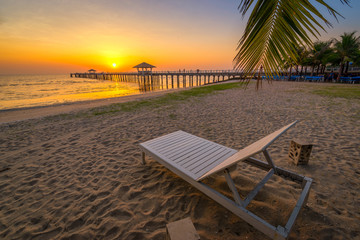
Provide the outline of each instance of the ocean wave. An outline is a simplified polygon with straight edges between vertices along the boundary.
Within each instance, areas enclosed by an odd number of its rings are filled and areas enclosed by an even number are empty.
[[[119,84],[115,82],[107,81],[101,81],[90,79],[78,79],[70,78],[67,76],[38,76],[30,75],[28,76],[20,75],[18,76],[0,76],[0,87],[2,85],[0,103],[0,110],[6,102],[7,108],[22,108],[38,106],[46,106],[66,102],[72,102],[95,99],[110,97],[107,92],[112,90],[121,91],[129,90],[129,92],[134,92],[138,90],[138,85],[133,83],[129,89],[128,83]]]

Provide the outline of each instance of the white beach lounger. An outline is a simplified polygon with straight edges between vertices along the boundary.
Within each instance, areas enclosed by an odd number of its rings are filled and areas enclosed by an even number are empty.
[[[145,154],[149,155],[208,196],[268,236],[274,239],[287,239],[302,206],[306,203],[312,181],[311,179],[283,169],[275,166],[266,148],[298,121],[295,121],[239,151],[226,147],[182,131],[177,131],[140,144],[142,152],[143,163],[145,163]],[[273,226],[246,209],[251,201],[270,178],[274,174],[275,174],[302,184],[302,192],[285,226]],[[241,199],[232,179],[229,172],[230,168],[240,161],[243,161],[254,166],[267,171],[266,175],[248,195],[245,199]],[[216,173],[223,173],[232,192],[234,200],[230,199],[200,181]],[[263,153],[267,162],[264,162],[252,157],[259,153]]]

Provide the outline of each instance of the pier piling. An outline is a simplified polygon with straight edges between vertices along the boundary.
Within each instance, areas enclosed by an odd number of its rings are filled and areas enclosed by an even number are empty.
[[[158,71],[148,72],[144,71],[140,72],[130,72],[108,73],[97,73],[93,72],[81,73],[70,73],[70,77],[81,78],[88,78],[92,79],[105,80],[125,82],[131,82],[138,83],[140,87],[146,90],[162,89],[177,88],[183,88],[203,85],[225,81],[233,79],[240,79],[242,76],[241,72],[236,71],[224,70],[217,70],[203,71],[199,70],[193,71],[182,71]]]

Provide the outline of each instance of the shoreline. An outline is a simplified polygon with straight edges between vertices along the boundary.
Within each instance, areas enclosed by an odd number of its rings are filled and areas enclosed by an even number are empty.
[[[122,103],[146,99],[165,95],[171,93],[188,90],[193,88],[211,86],[211,85],[231,83],[234,82],[239,82],[239,80],[227,80],[225,81],[198,86],[182,88],[178,88],[156,91],[142,93],[131,95],[127,95],[118,97],[98,99],[72,102],[43,106],[28,107],[22,108],[8,109],[0,110],[0,125],[14,122],[45,117],[55,115],[69,113],[114,104],[118,103]]]
[[[119,103],[121,103],[145,99],[164,95],[168,93],[171,93],[183,90],[192,89],[190,88],[176,88],[178,89],[173,89],[158,91],[129,95],[119,97],[98,99],[92,100],[78,101],[66,103],[44,106],[28,107],[22,108],[8,109],[0,110],[0,124],[3,124],[32,119],[40,118],[48,116],[67,113],[99,107]]]

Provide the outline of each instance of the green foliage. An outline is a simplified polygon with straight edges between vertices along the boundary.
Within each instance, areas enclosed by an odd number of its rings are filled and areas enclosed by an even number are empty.
[[[321,65],[319,64],[325,65],[328,57],[332,52],[331,47],[332,41],[318,41],[314,43],[313,56],[313,64],[316,65]]]
[[[169,118],[173,120],[175,120],[177,117],[177,115],[172,113],[170,115],[169,113]]]
[[[353,61],[355,59],[359,49],[360,45],[360,36],[356,37],[355,35],[356,31],[349,33],[344,33],[344,34],[340,36],[340,40],[336,40],[334,47],[336,52],[339,56],[341,60],[341,62],[349,61]]]
[[[349,62],[352,61],[356,61],[359,56],[358,56],[360,45],[360,37],[356,37],[355,34],[355,30],[354,32],[348,33],[344,33],[344,34],[340,36],[341,40],[334,40],[336,41],[334,47],[335,53],[337,54],[338,58],[340,61],[340,67],[338,76],[338,80],[340,80],[342,74],[343,74],[344,70],[344,66],[346,67],[345,72],[347,72],[349,66]]]
[[[333,97],[351,99],[360,99],[360,87],[358,86],[330,86],[328,87],[322,87],[312,91],[313,94],[315,94],[328,97]]]
[[[284,69],[282,62],[294,62],[298,64],[297,54],[296,50],[302,46],[312,47],[312,42],[308,34],[316,36],[320,35],[318,30],[319,28],[325,30],[323,26],[319,23],[319,19],[327,25],[331,26],[330,22],[318,11],[318,9],[307,0],[299,0],[295,1],[283,0],[242,0],[239,6],[240,11],[244,16],[250,8],[254,7],[250,16],[244,33],[238,44],[238,52],[234,59],[236,69],[243,70],[246,75],[252,75],[259,69],[263,68],[266,75],[277,74]],[[319,6],[325,7],[335,18],[339,13],[322,0],[315,0]],[[342,2],[348,4],[350,0],[339,0]]]

